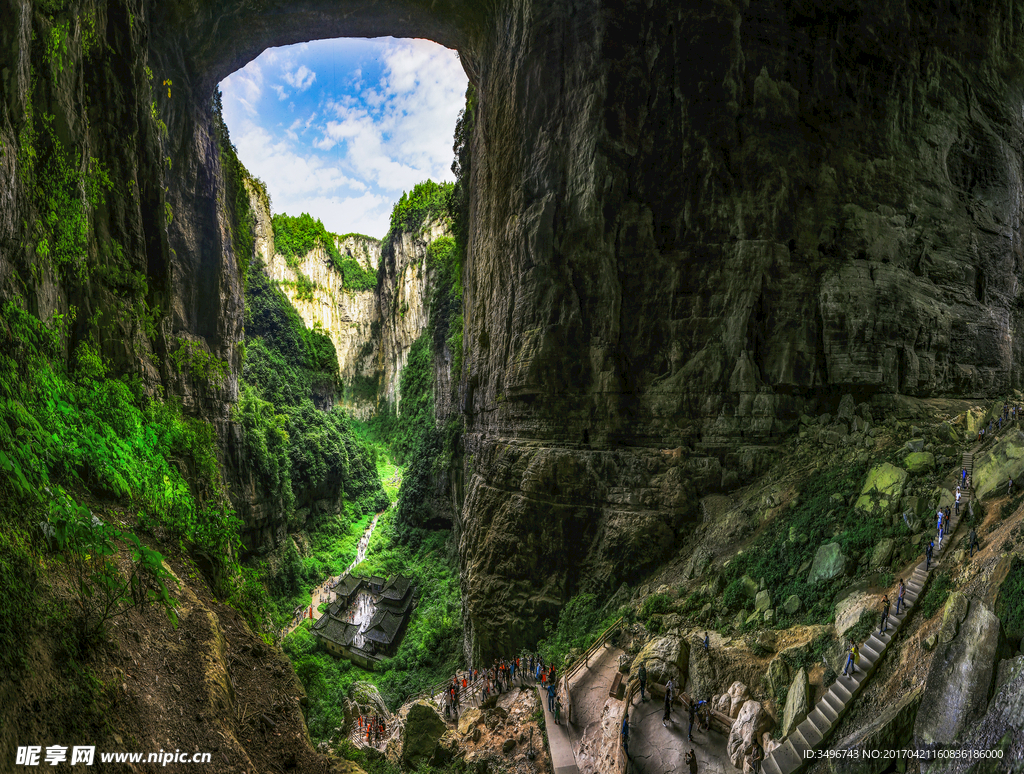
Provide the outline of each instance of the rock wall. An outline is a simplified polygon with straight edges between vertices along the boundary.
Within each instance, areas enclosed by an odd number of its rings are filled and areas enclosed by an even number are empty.
[[[363,386],[369,383],[376,387],[379,338],[372,335],[379,322],[376,290],[354,291],[344,287],[342,275],[332,266],[327,252],[318,247],[299,260],[296,268],[290,268],[284,256],[273,251],[273,243],[257,237],[257,250],[263,257],[268,276],[275,281],[308,327],[321,326],[334,343],[339,363],[339,375],[343,385],[340,403],[354,415],[362,419],[368,418],[376,410],[376,395]],[[374,239],[349,236],[338,246],[342,253],[356,257],[365,268],[376,268],[381,243]],[[297,283],[300,273],[313,284],[312,297],[301,294]]]
[[[1021,385],[1022,321],[1020,313],[1022,100],[1018,3],[996,9],[974,1],[923,14],[905,4],[588,2],[523,2],[503,3],[487,42],[469,68],[478,87],[479,107],[473,146],[472,240],[466,275],[466,494],[459,524],[468,655],[487,658],[542,635],[541,622],[578,589],[610,590],[640,574],[652,552],[669,552],[684,539],[698,496],[742,484],[760,472],[770,444],[793,430],[800,411],[832,411],[845,391],[861,402],[900,393],[918,396],[992,395]]]
[[[345,289],[341,274],[332,267],[327,253],[319,247],[297,261],[296,269],[289,266],[285,257],[275,251],[270,216],[261,200],[253,195],[251,202],[258,221],[256,250],[263,260],[269,277],[277,283],[308,327],[321,326],[330,336],[337,351],[340,375],[344,388],[342,403],[358,417],[366,419],[385,403],[400,409],[400,381],[412,344],[429,326],[431,297],[434,285],[433,269],[428,265],[427,248],[434,239],[450,235],[446,220],[431,217],[416,232],[397,231],[383,255],[380,240],[349,234],[337,244],[340,251],[353,257],[370,270],[382,265],[375,290],[355,291]],[[450,361],[436,363],[438,392],[447,394],[450,388]],[[301,297],[298,282],[300,273],[313,284],[312,297]]]
[[[380,394],[381,400],[400,409],[401,398],[400,389],[401,373],[408,360],[408,353],[414,341],[427,329],[430,319],[430,302],[435,279],[427,258],[427,247],[437,238],[450,235],[447,223],[439,218],[430,218],[414,233],[401,231],[394,235],[391,243],[382,255],[382,268],[377,290],[377,311],[382,324],[378,362],[381,373]]]

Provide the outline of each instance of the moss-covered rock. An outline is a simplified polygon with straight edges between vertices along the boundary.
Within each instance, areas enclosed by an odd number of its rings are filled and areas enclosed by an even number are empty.
[[[866,479],[855,505],[857,509],[871,513],[878,512],[886,513],[891,511],[901,499],[908,476],[908,472],[889,463],[883,463],[872,467],[869,471]]]
[[[931,471],[935,465],[935,458],[933,452],[926,452],[921,451],[910,453],[904,460],[904,467],[911,475],[920,475]]]
[[[842,552],[840,544],[836,543],[831,543],[820,546],[813,560],[808,577],[808,584],[814,584],[837,577],[845,572],[848,560]]]
[[[975,458],[974,464],[973,481],[975,491],[979,499],[1007,483],[1008,478],[1019,478],[1024,472],[1024,433],[1015,429],[1001,437],[992,448]]]
[[[402,761],[405,766],[416,768],[429,761],[433,755],[438,742],[447,729],[445,722],[433,705],[420,699],[410,707],[403,731]]]

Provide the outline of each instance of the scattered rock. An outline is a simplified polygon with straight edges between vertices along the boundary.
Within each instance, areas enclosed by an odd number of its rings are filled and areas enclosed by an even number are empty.
[[[753,599],[757,596],[759,589],[759,584],[747,575],[743,575],[739,580],[744,594],[747,598]]]
[[[932,651],[935,647],[937,643],[937,635],[933,634],[924,639],[922,642],[922,646],[925,651],[928,652]]]
[[[402,734],[402,760],[404,765],[415,768],[429,761],[433,754],[438,741],[448,728],[433,704],[420,700],[413,703],[408,712]]]
[[[854,418],[855,406],[854,400],[850,394],[846,394],[841,399],[837,413],[837,419],[844,422],[849,422]]]
[[[845,572],[848,559],[842,554],[841,547],[838,543],[829,543],[819,547],[812,562],[807,582],[811,585],[839,576]]]
[[[930,472],[935,467],[935,458],[933,452],[913,452],[904,459],[904,467],[911,475],[919,475]]]
[[[890,512],[900,501],[909,474],[904,470],[889,463],[883,463],[872,467],[869,471],[861,492],[855,504],[855,508],[868,512]]]
[[[805,718],[809,710],[810,698],[808,677],[805,669],[801,668],[796,674],[789,690],[784,711],[781,732],[783,737],[788,736]]]
[[[503,754],[508,754],[515,748],[516,744],[516,740],[511,738],[506,740],[502,745],[502,750]]]
[[[712,704],[713,709],[724,714],[728,715],[731,707],[731,698],[728,693],[724,693],[719,696],[717,696],[713,699]]]
[[[730,717],[735,718],[737,717],[743,704],[751,698],[747,686],[736,680],[730,687],[727,692],[730,698],[730,707],[728,713]]]
[[[771,606],[771,600],[770,593],[766,590],[762,590],[757,593],[755,597],[755,612],[762,612],[769,609]]]
[[[768,668],[765,675],[765,684],[771,696],[776,696],[780,694],[783,688],[787,687],[790,681],[789,668],[786,662],[783,658],[776,656],[769,664]]]
[[[638,668],[640,664],[644,664],[647,670],[649,681],[665,684],[670,679],[674,680],[677,686],[682,686],[681,678],[688,672],[689,645],[678,635],[667,635],[651,639],[643,648],[637,656],[633,664]]]
[[[800,609],[802,604],[799,596],[794,594],[788,597],[783,604],[783,608],[788,615],[795,615]]]
[[[924,451],[925,442],[923,438],[913,438],[905,444],[905,450],[911,453],[919,453]]]
[[[870,567],[875,568],[888,567],[896,544],[892,538],[883,538],[876,546],[870,558]]]

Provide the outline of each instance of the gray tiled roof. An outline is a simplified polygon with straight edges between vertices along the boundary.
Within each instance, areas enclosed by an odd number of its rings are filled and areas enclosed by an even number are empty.
[[[385,609],[378,609],[363,635],[365,639],[384,644],[391,644],[394,640],[398,631],[404,620],[402,616],[396,615]]]
[[[383,588],[381,594],[384,599],[395,601],[404,600],[410,591],[411,585],[411,579],[400,575],[392,577]]]
[[[327,623],[321,627],[316,629],[315,635],[324,638],[344,647],[351,646],[355,634],[358,633],[358,626],[344,621],[338,618],[327,616],[323,616],[317,623],[327,620]]]

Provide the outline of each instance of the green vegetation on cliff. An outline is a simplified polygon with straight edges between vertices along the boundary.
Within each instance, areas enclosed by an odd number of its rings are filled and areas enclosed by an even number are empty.
[[[339,409],[320,410],[314,403],[315,395],[331,404],[338,384],[338,363],[333,343],[321,329],[308,329],[283,293],[267,278],[262,263],[257,260],[246,278],[246,346],[239,400],[234,409],[234,419],[244,427],[246,448],[264,497],[276,503],[292,528],[307,527],[310,550],[305,558],[301,558],[292,539],[287,539],[279,553],[276,572],[266,565],[262,566],[272,593],[274,625],[284,625],[296,604],[308,604],[308,588],[342,569],[354,557],[356,542],[373,514],[389,505],[374,463],[375,453],[351,432],[346,415]],[[309,525],[296,518],[296,504],[307,508],[318,499],[341,505],[320,515]]]
[[[252,210],[250,196],[246,183],[250,184],[255,192],[263,198],[269,212],[269,196],[264,182],[251,176],[239,160],[222,115],[222,96],[218,87],[213,96],[213,127],[217,142],[224,184],[226,207],[231,233],[232,248],[242,277],[247,275],[250,258],[253,254],[255,243],[255,214]]]
[[[321,221],[305,212],[297,217],[293,217],[286,214],[277,214],[272,217],[276,251],[284,256],[289,267],[297,271],[300,260],[316,247],[320,247],[327,253],[332,267],[342,276],[344,287],[349,290],[360,291],[372,290],[376,287],[377,275],[375,271],[363,267],[354,257],[340,252],[336,244],[342,238],[326,230]]]
[[[390,219],[389,230],[382,243],[382,252],[389,250],[398,234],[402,232],[415,234],[429,218],[449,218],[449,203],[454,187],[453,183],[436,183],[429,179],[418,184],[410,191],[403,193],[399,201],[394,205]]]

